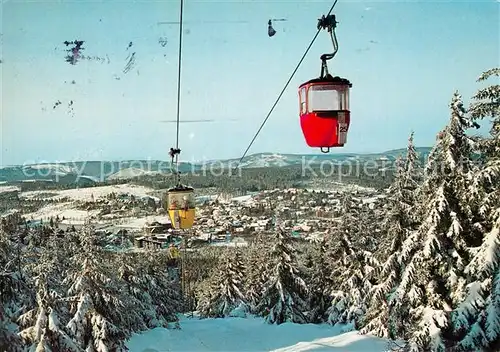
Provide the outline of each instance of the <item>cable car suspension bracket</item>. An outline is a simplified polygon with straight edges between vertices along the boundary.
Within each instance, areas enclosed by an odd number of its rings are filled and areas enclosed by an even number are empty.
[[[335,31],[337,23],[335,15],[332,14],[327,16],[323,15],[318,21],[317,30],[326,29],[330,34],[334,50],[334,52],[329,54],[323,54],[320,58],[322,62],[321,73],[320,78],[325,78],[329,76],[327,64],[327,60],[331,60],[335,56],[338,51],[338,43]]]
[[[176,179],[176,188],[178,188],[181,186],[180,177],[180,173],[178,167],[178,155],[180,155],[181,150],[178,148],[170,148],[169,154],[171,158],[171,170],[174,175],[175,173]],[[176,164],[175,170],[173,169],[174,161],[175,159],[175,166]]]

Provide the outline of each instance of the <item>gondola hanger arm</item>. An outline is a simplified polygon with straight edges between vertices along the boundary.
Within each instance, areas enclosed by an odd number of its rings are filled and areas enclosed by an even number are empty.
[[[334,49],[333,53],[329,53],[323,54],[320,58],[322,62],[321,74],[321,78],[327,77],[329,75],[328,70],[327,64],[326,60],[330,60],[338,53],[338,43],[335,31],[337,23],[335,14],[331,14],[326,16],[324,15],[318,20],[318,24],[317,26],[318,30],[325,29],[329,32],[332,43]]]

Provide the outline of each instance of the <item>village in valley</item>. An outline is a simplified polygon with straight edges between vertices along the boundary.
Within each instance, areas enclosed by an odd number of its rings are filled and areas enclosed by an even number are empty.
[[[162,192],[130,183],[54,191],[33,191],[21,192],[19,188],[13,187],[0,188],[2,199],[14,199],[26,209],[31,209],[31,204],[40,204],[41,208],[23,214],[19,209],[12,208],[2,216],[17,214],[23,217],[28,227],[48,225],[61,236],[67,231],[80,229],[86,224],[90,225],[109,241],[108,246],[119,251],[136,251],[150,248],[165,249],[172,243],[181,248],[183,238],[188,248],[195,248],[209,245],[222,246],[247,246],[257,234],[274,233],[277,225],[295,238],[311,241],[321,240],[332,224],[340,218],[342,207],[341,201],[344,194],[351,194],[356,207],[365,212],[374,211],[376,205],[384,199],[385,195],[376,189],[338,182],[332,182],[329,188],[318,189],[294,188],[264,190],[237,197],[210,195],[201,195],[196,197],[196,220],[192,228],[184,230],[173,228],[163,202]]]

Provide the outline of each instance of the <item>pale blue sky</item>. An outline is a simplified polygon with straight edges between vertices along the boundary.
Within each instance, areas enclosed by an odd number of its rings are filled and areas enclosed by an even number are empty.
[[[178,25],[157,25],[158,21],[178,21],[179,1],[72,1],[4,1],[1,16],[1,32],[2,132],[0,165],[21,164],[29,161],[100,160],[139,158],[167,159],[168,148],[175,145],[175,124],[166,124],[159,121],[175,119],[178,33]],[[355,1],[339,0],[335,10],[339,22],[337,32],[340,49],[329,68],[333,73],[349,78],[353,83],[351,103],[352,122],[347,145],[334,152],[377,152],[405,146],[408,134],[414,129],[417,146],[430,146],[449,117],[448,107],[453,91],[457,88],[467,100],[479,86],[474,81],[482,71],[500,65],[499,3],[495,1]],[[316,31],[317,18],[328,11],[333,1],[203,1],[185,0],[185,28],[183,58],[181,119],[240,119],[236,122],[181,124],[180,137],[181,159],[186,161],[221,158],[238,157],[242,154]],[[297,88],[300,83],[319,75],[321,54],[332,50],[327,32],[322,32],[271,117],[249,152],[320,153],[306,145],[301,132],[298,115]],[[83,61],[74,66],[66,64],[63,40],[85,40],[85,55],[109,57],[110,63]],[[126,63],[126,47],[131,40],[136,54],[136,67],[126,75],[121,72]],[[267,37],[268,18],[287,18],[287,22],[276,22],[277,36]],[[65,103],[74,100],[74,116],[68,114]],[[168,44],[163,48],[158,42],[159,37],[168,37]],[[248,23],[202,23],[228,20]],[[53,111],[52,106],[58,99],[64,104]]]

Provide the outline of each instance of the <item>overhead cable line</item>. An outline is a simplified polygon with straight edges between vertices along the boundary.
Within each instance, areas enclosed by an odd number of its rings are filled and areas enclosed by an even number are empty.
[[[179,148],[180,117],[181,84],[182,52],[183,17],[183,0],[180,0],[180,13],[179,26],[180,24],[179,33],[178,61],[177,93],[177,100],[176,123],[176,144],[175,149],[171,147],[170,154],[172,159],[172,163],[174,163],[174,156],[175,158],[175,165],[176,181],[178,185],[180,184],[179,163],[179,155],[181,150]]]

